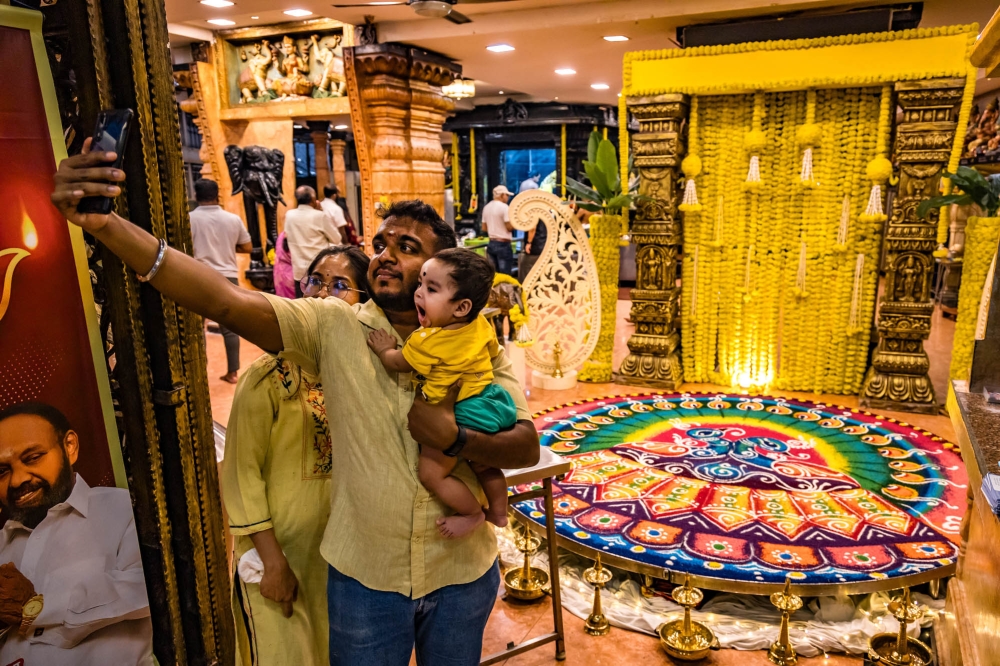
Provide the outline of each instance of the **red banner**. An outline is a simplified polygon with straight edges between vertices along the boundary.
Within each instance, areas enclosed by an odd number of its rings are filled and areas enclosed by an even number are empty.
[[[32,34],[27,30],[0,26],[0,112],[0,158],[5,163],[0,170],[0,369],[0,408],[27,401],[45,402],[63,411],[80,438],[80,454],[76,469],[90,485],[116,486],[103,397],[108,398],[106,373],[102,363],[98,372],[90,327],[96,326],[96,316],[85,261],[75,253],[84,251],[78,239],[75,247],[68,223],[49,202],[56,162],[53,141],[32,45]]]

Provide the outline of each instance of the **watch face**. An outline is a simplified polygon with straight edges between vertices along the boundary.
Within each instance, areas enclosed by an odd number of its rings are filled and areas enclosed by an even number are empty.
[[[43,607],[43,603],[36,599],[32,599],[27,602],[23,608],[23,614],[29,616],[37,616],[41,611]]]

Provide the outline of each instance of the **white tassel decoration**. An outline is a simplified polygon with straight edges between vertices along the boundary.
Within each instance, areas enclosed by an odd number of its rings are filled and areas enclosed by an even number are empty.
[[[687,179],[683,196],[682,204],[688,206],[699,206],[695,182],[693,178]]]
[[[846,246],[848,238],[850,211],[850,196],[845,196],[843,200],[842,209],[836,244],[841,247]]]
[[[696,314],[698,290],[698,274],[699,254],[700,246],[696,246],[694,254],[692,280],[693,286],[691,292],[691,304],[690,313],[693,319]]]
[[[857,332],[859,324],[860,314],[860,306],[863,293],[863,284],[865,256],[862,252],[857,255],[852,292],[852,297],[849,316],[848,329],[849,335]]]
[[[757,183],[761,182],[760,166],[759,161],[759,155],[751,155],[749,163],[749,169],[747,178],[745,182],[750,183]]]
[[[803,239],[800,243],[800,250],[796,281],[796,288],[797,295],[801,297],[806,295],[806,279],[807,257],[807,244]]]
[[[875,183],[872,187],[868,203],[863,216],[873,220],[880,219],[884,214],[882,203],[882,194],[880,184]]]
[[[803,183],[812,183],[813,179],[813,162],[812,147],[806,147],[803,152],[803,159],[800,174],[800,181]]]

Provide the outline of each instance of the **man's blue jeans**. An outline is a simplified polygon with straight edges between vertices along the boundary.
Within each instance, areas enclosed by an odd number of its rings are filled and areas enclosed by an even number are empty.
[[[501,241],[489,240],[487,248],[487,254],[494,264],[496,272],[511,276],[514,263],[513,251],[510,241]]]
[[[330,666],[407,666],[414,647],[418,666],[477,666],[481,659],[483,632],[496,599],[500,580],[499,566],[496,562],[485,574],[471,583],[447,586],[415,600],[398,593],[373,590],[329,567],[328,598],[330,633]]]

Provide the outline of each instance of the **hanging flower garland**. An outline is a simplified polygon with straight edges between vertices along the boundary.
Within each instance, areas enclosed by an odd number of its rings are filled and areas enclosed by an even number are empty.
[[[702,162],[699,155],[698,134],[698,96],[691,98],[688,126],[688,154],[683,160],[681,164],[682,171],[687,178],[683,195],[682,203],[678,207],[684,213],[701,211],[702,207],[698,200],[694,179],[702,172]]]
[[[579,372],[578,380],[596,383],[610,382],[612,378],[612,361],[616,322],[616,311],[618,292],[620,253],[618,243],[620,228],[620,216],[596,214],[590,217],[590,244],[598,269],[598,279],[600,291],[601,326],[596,347]]]
[[[954,342],[949,377],[953,380],[968,380],[973,352],[976,326],[979,313],[980,302],[989,268],[1000,238],[1000,217],[969,217],[966,229],[966,247],[963,259],[962,281],[959,292],[957,321],[955,327]]]
[[[748,174],[743,186],[746,191],[757,192],[762,186],[762,182],[760,170],[760,154],[765,146],[765,136],[761,128],[765,104],[763,91],[755,92],[751,130],[744,136],[744,148],[749,156]]]
[[[803,187],[810,188],[816,187],[816,182],[814,178],[813,161],[813,147],[818,146],[821,136],[821,129],[815,122],[816,100],[816,92],[813,88],[807,91],[806,116],[805,123],[798,128],[796,137],[799,145],[803,150],[802,164],[800,172],[799,182]]]
[[[947,173],[955,173],[958,169],[960,158],[964,148],[964,130],[968,125],[975,89],[977,73],[977,68],[970,66],[963,95],[954,142],[947,167]],[[937,248],[933,253],[934,257],[943,258],[948,256],[947,244],[950,224],[949,206],[944,206],[939,211],[936,235]],[[947,195],[951,193],[953,186],[949,178],[942,179],[943,193]]]
[[[882,186],[892,178],[892,165],[887,157],[892,87],[887,85],[882,87],[882,91],[877,133],[876,157],[869,162],[866,169],[866,176],[872,183],[871,189],[867,206],[861,217],[861,221],[874,222],[883,222],[888,218],[884,212],[882,198]]]

